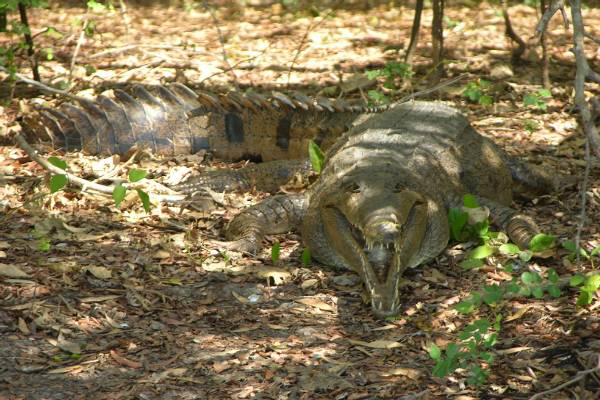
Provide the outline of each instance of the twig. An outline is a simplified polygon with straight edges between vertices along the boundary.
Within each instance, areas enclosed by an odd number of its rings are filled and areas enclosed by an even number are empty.
[[[585,32],[587,33],[584,33],[584,36],[589,39],[593,41],[595,44],[600,45],[600,39],[597,38],[589,33]]]
[[[576,260],[578,265],[580,261],[580,246],[581,236],[586,220],[586,210],[587,190],[592,161],[590,150],[589,138],[586,138],[585,145],[585,160],[586,162],[583,179],[582,186],[580,190],[581,202],[581,208],[580,212],[579,219],[577,226],[575,238]]]
[[[310,32],[315,29],[322,23],[332,14],[336,11],[338,6],[342,3],[342,0],[338,0],[332,7],[330,11],[324,16],[320,20],[313,23],[308,26],[302,38],[293,58],[289,68],[288,73],[286,85],[286,89],[289,89],[291,76],[293,68],[302,50]]]
[[[548,390],[536,394],[528,400],[535,400],[547,395],[558,392],[558,391],[579,381],[586,377],[587,375],[595,373],[600,371],[600,355],[599,353],[597,365],[593,368],[577,372],[576,377],[560,385]]]
[[[569,26],[568,18],[566,12],[564,8],[564,0],[553,0],[549,7],[546,10],[539,21],[535,31],[535,35],[539,36],[546,31],[549,22],[556,12],[560,10],[563,18],[563,22],[567,30]]]
[[[126,5],[124,0],[119,0],[120,8],[120,13],[124,23],[127,35],[128,34],[129,34],[131,22],[128,14]]]
[[[221,45],[222,55],[224,63],[227,65],[227,71],[231,72],[231,76],[232,76],[235,87],[238,88],[239,86],[238,82],[238,78],[234,70],[229,61],[225,47],[225,43],[223,35],[221,30],[219,26],[219,22],[215,15],[213,10],[208,4],[206,0],[204,0],[203,3],[204,8],[208,11],[212,19],[218,34],[218,38]]]
[[[80,50],[83,41],[85,37],[85,32],[87,28],[89,22],[88,17],[88,12],[86,9],[86,12],[79,37],[75,48],[72,56],[69,70],[68,81],[70,87],[72,80],[72,75],[74,67],[75,67],[76,59]]]
[[[45,91],[55,94],[59,94],[78,102],[84,102],[88,100],[85,98],[71,94],[69,92],[51,87],[42,83],[28,78],[16,73],[15,75],[19,80],[23,82],[31,85]],[[9,73],[4,67],[0,66],[0,70],[6,73]]]
[[[25,4],[22,2],[18,2],[18,7],[22,24],[28,29],[24,34],[25,41],[27,45],[27,49],[28,55],[30,59],[33,75],[35,81],[41,82],[41,78],[39,72],[37,60],[34,49],[33,39],[31,33],[30,27],[28,21]]]
[[[413,99],[419,97],[429,94],[451,85],[469,76],[469,74],[465,73],[453,78],[449,79],[438,84],[430,88],[419,91],[405,96],[400,99],[397,103],[405,102]]]
[[[433,75],[434,82],[439,82],[439,81],[444,73],[444,63],[443,65],[444,54],[443,20],[445,4],[445,0],[432,0],[433,15],[431,31],[432,43],[432,55],[434,72]]]
[[[62,169],[55,166],[42,157],[30,146],[22,135],[19,132],[14,138],[19,145],[28,155],[31,159],[47,170],[55,174],[61,174],[66,175],[70,183],[73,183],[83,188],[88,188],[101,193],[112,194],[115,186],[108,186],[89,181],[72,174]],[[183,202],[187,197],[183,195],[171,195],[151,194],[152,199],[160,202],[175,203]],[[134,188],[136,187],[130,186],[128,188]]]
[[[215,76],[228,72],[236,68],[241,64],[246,62],[251,61],[263,55],[270,47],[271,43],[269,43],[269,45],[264,48],[264,49],[260,51],[260,53],[255,56],[250,57],[239,61],[232,66],[228,68],[218,72],[212,74],[207,77],[202,79],[199,83],[200,84],[201,84],[205,81],[210,79]]]

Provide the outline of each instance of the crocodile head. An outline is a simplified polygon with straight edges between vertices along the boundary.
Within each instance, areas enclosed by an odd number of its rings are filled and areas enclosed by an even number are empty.
[[[401,278],[405,269],[413,267],[434,257],[441,252],[448,242],[448,229],[446,213],[442,204],[438,199],[424,193],[402,181],[397,173],[389,172],[366,173],[362,172],[346,175],[335,185],[336,189],[322,192],[319,201],[319,213],[325,241],[319,247],[335,253],[335,257],[347,267],[361,275],[368,293],[374,314],[378,317],[383,318],[397,314],[401,305],[400,290]]]

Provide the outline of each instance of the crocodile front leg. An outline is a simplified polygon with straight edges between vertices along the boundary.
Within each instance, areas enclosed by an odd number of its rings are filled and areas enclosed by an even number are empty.
[[[531,240],[536,234],[540,233],[540,229],[533,220],[529,217],[520,213],[516,210],[488,199],[484,198],[478,198],[480,204],[490,209],[490,216],[492,223],[507,233],[510,239],[521,248],[527,248]]]
[[[234,170],[226,169],[204,172],[197,176],[193,177],[182,183],[171,187],[177,191],[186,194],[190,194],[208,188],[218,192],[229,191],[245,191],[255,188],[258,190],[272,193],[278,191],[280,187],[288,182],[296,175],[304,176],[308,176],[311,170],[311,166],[309,160],[279,160],[257,164]]]
[[[266,234],[273,234],[284,233],[298,227],[305,214],[308,201],[308,196],[303,193],[299,194],[278,195],[270,197],[253,206],[246,209],[233,218],[227,227],[226,232],[226,237],[230,242],[224,245],[230,249],[243,252],[256,253],[262,246],[262,240]]]

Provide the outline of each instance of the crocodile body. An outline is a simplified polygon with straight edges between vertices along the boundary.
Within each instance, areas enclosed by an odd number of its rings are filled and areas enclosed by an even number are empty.
[[[464,194],[474,194],[481,205],[489,208],[492,222],[508,233],[513,242],[525,248],[538,230],[534,222],[510,207],[514,187],[528,187],[537,192],[548,190],[554,186],[552,178],[511,157],[473,129],[465,117],[455,109],[438,103],[414,102],[396,105],[384,113],[363,117],[328,150],[323,171],[318,179],[305,193],[273,196],[243,211],[230,222],[227,233],[231,248],[247,251],[257,251],[264,235],[299,229],[306,245],[315,259],[326,265],[353,270],[360,275],[370,295],[372,309],[377,316],[384,317],[396,314],[401,306],[399,284],[403,271],[431,260],[447,246],[449,238],[447,214],[450,207],[461,207]]]
[[[28,120],[28,127],[38,136],[49,136],[55,148],[67,150],[82,150],[91,154],[125,154],[134,146],[144,146],[156,153],[168,155],[194,153],[203,150],[210,151],[221,160],[256,159],[261,161],[305,158],[309,140],[314,140],[327,148],[345,131],[350,128],[356,118],[366,112],[377,112],[382,110],[321,98],[312,99],[298,93],[292,93],[288,96],[275,92],[268,98],[252,92],[242,94],[234,92],[219,96],[205,91],[195,92],[181,84],[175,83],[168,86],[149,86],[133,85],[129,91],[114,89],[111,96],[102,94],[94,100],[79,99],[76,104],[66,102],[56,109],[41,107],[38,114]]]

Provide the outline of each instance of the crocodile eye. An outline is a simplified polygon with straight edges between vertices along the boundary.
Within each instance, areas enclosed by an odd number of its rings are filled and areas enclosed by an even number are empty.
[[[394,187],[394,192],[397,193],[401,192],[405,189],[404,188],[400,183],[396,183]]]
[[[357,183],[353,182],[346,186],[346,190],[347,192],[356,193],[360,193],[361,190],[359,185]]]

